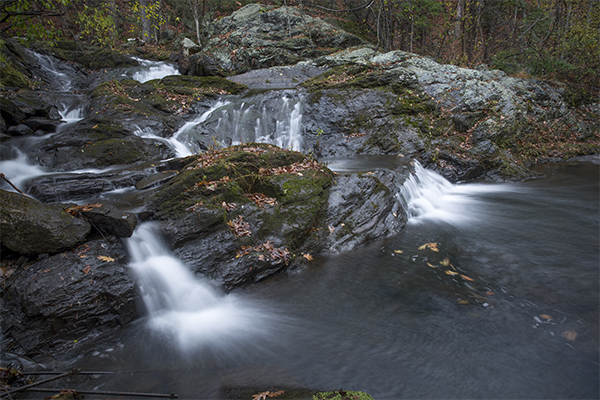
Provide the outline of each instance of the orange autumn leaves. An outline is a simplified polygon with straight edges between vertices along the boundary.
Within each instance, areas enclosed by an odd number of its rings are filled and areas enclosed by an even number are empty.
[[[454,266],[450,263],[450,259],[447,257],[440,261],[439,260],[439,265],[445,267],[451,267],[452,269],[448,269],[444,270],[444,273],[450,276],[457,276],[467,281],[473,282],[475,280],[465,275],[458,272]],[[426,243],[418,247],[418,251],[429,250],[435,252],[439,252],[438,244],[434,242],[430,243]],[[432,268],[436,268],[439,266],[428,262],[425,263]],[[397,252],[398,250],[394,251]]]

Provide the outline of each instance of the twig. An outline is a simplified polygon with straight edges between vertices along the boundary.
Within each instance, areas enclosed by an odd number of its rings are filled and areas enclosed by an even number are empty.
[[[63,373],[54,377],[50,378],[34,383],[25,386],[19,387],[9,391],[0,394],[0,398],[7,396],[11,394],[27,390],[36,386],[55,380],[71,375],[75,373],[74,370],[72,371]]]
[[[0,173],[0,178],[7,182],[7,183],[20,193],[26,196],[28,196],[24,193],[12,183],[8,180],[4,174],[5,173]]]

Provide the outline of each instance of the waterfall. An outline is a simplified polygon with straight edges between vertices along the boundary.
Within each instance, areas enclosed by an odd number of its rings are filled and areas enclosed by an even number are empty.
[[[237,100],[222,101],[213,107],[209,113],[185,126],[175,135],[185,142],[204,141],[206,147],[210,146],[213,138],[224,146],[234,145],[251,142],[271,143],[280,147],[298,151],[302,151],[302,121],[303,95],[293,90],[274,91],[254,93]]]
[[[144,223],[137,228],[133,236],[126,241],[131,258],[130,266],[136,277],[143,302],[147,310],[150,329],[162,335],[175,344],[183,351],[193,350],[204,346],[229,351],[237,344],[260,337],[269,336],[270,314],[247,299],[243,299],[233,294],[226,295],[206,280],[196,278],[185,264],[171,254],[161,239],[157,226],[151,223]]]
[[[66,69],[71,70],[71,67],[59,62],[59,60],[51,56],[43,55],[25,48],[25,54],[37,61],[37,73],[42,80],[50,84],[59,91],[69,91],[72,87],[72,82],[70,77],[65,73],[60,71],[60,69]]]
[[[415,159],[414,164],[414,171],[404,183],[400,192],[400,199],[409,217],[409,223],[419,223],[425,220],[443,222],[455,225],[459,225],[471,222],[479,215],[483,215],[481,197],[487,194],[508,191],[521,191],[515,185],[505,184],[453,184],[437,173],[424,168]]]
[[[155,79],[161,79],[166,76],[173,75],[180,75],[178,69],[173,65],[163,62],[159,62],[141,59],[135,57],[133,58],[141,64],[141,68],[137,68],[132,75],[132,79],[136,80],[142,83]]]

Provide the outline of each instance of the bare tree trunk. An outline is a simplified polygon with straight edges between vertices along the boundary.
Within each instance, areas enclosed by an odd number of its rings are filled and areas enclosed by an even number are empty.
[[[148,7],[148,0],[140,0],[141,26],[142,32],[141,30],[142,41],[150,43],[152,39],[150,29],[150,22],[147,11]]]

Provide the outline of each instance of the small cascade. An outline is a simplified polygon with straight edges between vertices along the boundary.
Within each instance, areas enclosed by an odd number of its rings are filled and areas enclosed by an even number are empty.
[[[31,178],[43,175],[46,173],[43,168],[38,165],[35,165],[29,162],[27,155],[17,148],[10,149],[14,153],[15,157],[9,160],[0,161],[0,172],[2,172],[9,181],[22,191],[26,191],[25,183]],[[3,181],[0,184],[1,189],[13,191],[15,190]]]
[[[302,119],[303,97],[300,93],[290,90],[279,90],[252,94],[243,98],[222,103],[200,122],[195,122],[193,128],[181,133],[182,140],[190,142],[197,141],[207,141],[205,145],[212,145],[206,140],[216,140],[223,146],[237,145],[242,143],[257,142],[270,143],[283,148],[302,151]]]
[[[38,68],[36,72],[43,81],[53,86],[57,91],[69,91],[72,87],[72,79],[67,73],[60,71],[70,67],[65,66],[57,59],[51,56],[43,55],[27,49],[25,49],[26,54],[37,61]]]
[[[132,79],[136,80],[142,83],[155,79],[161,79],[166,76],[173,75],[180,75],[180,73],[177,68],[177,67],[169,63],[146,60],[134,57],[134,59],[140,63],[141,67],[135,70],[132,75]]]
[[[193,140],[194,136],[193,133],[196,126],[204,122],[212,115],[214,111],[229,104],[229,102],[224,100],[218,100],[210,109],[203,113],[193,120],[183,125],[168,141],[176,151],[178,157],[184,157],[200,151],[200,146]]]
[[[483,203],[480,198],[488,193],[494,193],[506,191],[517,191],[516,186],[497,184],[463,184],[459,185],[453,184],[435,172],[424,168],[418,162],[414,160],[414,171],[404,183],[400,192],[400,199],[409,217],[409,223],[419,223],[426,220],[450,223],[454,225],[459,225],[473,221],[482,211]]]
[[[127,240],[127,246],[131,256],[130,266],[136,275],[141,295],[149,316],[149,327],[154,331],[166,336],[169,342],[175,342],[182,351],[194,350],[204,346],[229,352],[233,351],[232,347],[248,340],[255,340],[257,336],[265,337],[269,335],[270,315],[246,299],[242,299],[232,294],[226,295],[206,281],[196,278],[184,263],[169,253],[156,226],[150,223],[146,223],[139,226],[132,237]]]

